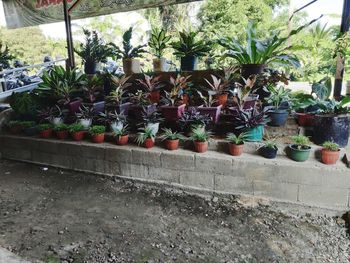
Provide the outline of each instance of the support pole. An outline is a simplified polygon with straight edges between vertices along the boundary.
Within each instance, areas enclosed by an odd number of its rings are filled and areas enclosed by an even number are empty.
[[[336,59],[336,73],[334,87],[333,93],[334,98],[338,100],[341,98],[342,86],[344,70],[345,61],[345,57],[338,55]],[[341,35],[342,35],[348,32],[350,27],[350,0],[344,0],[342,16],[340,31]]]
[[[67,0],[63,0],[64,18],[66,31],[67,47],[68,52],[67,67],[71,69],[75,67],[74,50],[73,44],[73,40],[71,28],[71,18],[69,12],[68,6],[67,4]]]

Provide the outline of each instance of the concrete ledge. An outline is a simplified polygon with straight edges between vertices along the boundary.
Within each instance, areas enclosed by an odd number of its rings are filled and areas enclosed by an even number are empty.
[[[288,159],[283,152],[274,160],[265,159],[257,155],[251,148],[257,148],[253,144],[249,145],[245,153],[239,157],[233,157],[222,151],[209,151],[203,154],[199,154],[189,150],[181,149],[174,151],[168,151],[160,147],[155,147],[148,150],[135,145],[119,146],[110,143],[94,144],[86,141],[80,142],[54,140],[8,135],[0,135],[0,151],[3,158],[53,166],[68,169],[133,179],[148,182],[164,184],[169,186],[201,191],[240,195],[252,195],[260,197],[267,197],[273,200],[309,205],[333,209],[344,210],[349,208],[350,180],[350,170],[339,162],[334,166],[326,166],[313,158],[303,163],[298,163]]]

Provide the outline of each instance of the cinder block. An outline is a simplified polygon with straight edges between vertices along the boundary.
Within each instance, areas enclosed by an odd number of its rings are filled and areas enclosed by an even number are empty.
[[[275,176],[275,170],[276,166],[272,164],[267,162],[263,162],[259,163],[254,160],[250,160],[246,155],[243,156],[238,158],[234,158],[233,161],[233,174],[234,176],[238,176],[246,178],[246,180],[250,181],[257,180],[266,180],[266,178],[274,178]]]
[[[122,176],[132,177],[137,178],[147,178],[148,176],[148,167],[143,165],[138,165],[127,163],[120,163],[120,172]]]
[[[181,150],[176,150],[178,151],[170,152],[162,152],[161,157],[161,166],[164,168],[179,170],[184,170],[191,171],[195,170],[194,155],[195,154],[192,154],[187,151]]]
[[[112,146],[107,145],[105,149],[105,158],[107,161],[123,163],[131,163],[132,159],[132,155],[131,150],[128,146]]]
[[[182,171],[180,174],[180,184],[184,185],[185,186],[189,186],[206,189],[210,190],[214,190],[214,175],[209,173],[188,171]]]
[[[167,181],[165,182],[176,183],[180,183],[180,171],[176,170],[165,169],[160,167],[149,167],[148,176],[147,178],[154,180]]]
[[[232,161],[232,157],[228,156],[227,156],[223,154],[218,157],[217,154],[196,154],[195,157],[195,163],[196,171],[202,171],[207,173],[222,174],[232,174],[233,172]]]
[[[303,203],[311,205],[323,206],[328,207],[344,207],[348,206],[349,189],[331,188],[325,186],[321,187],[319,186],[303,185],[299,185],[299,195],[298,200]]]
[[[255,180],[253,181],[254,195],[259,196],[269,197],[277,199],[282,200],[293,202],[297,202],[298,192],[298,185],[296,184],[278,183],[263,181]]]
[[[160,167],[161,166],[160,155],[161,157],[161,152],[157,151],[152,151],[152,149],[149,150],[140,148],[135,148],[131,150],[132,154],[132,163],[135,164],[140,164],[152,166],[156,167]]]
[[[220,175],[215,175],[214,180],[215,178],[215,190],[221,191],[234,194],[248,194],[253,195],[254,193],[253,186],[253,182],[246,179],[247,178],[234,176]]]

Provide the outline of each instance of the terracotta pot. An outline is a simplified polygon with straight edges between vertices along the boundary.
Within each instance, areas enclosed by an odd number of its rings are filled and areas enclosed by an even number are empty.
[[[157,91],[153,91],[149,94],[149,98],[152,103],[159,103],[161,95],[160,97],[160,91],[156,90]]]
[[[165,145],[166,149],[170,150],[174,150],[178,149],[179,144],[179,140],[178,139],[176,140],[165,140]]]
[[[70,133],[66,130],[61,130],[63,131],[58,131],[54,132],[56,133],[57,138],[62,140],[67,138],[69,134]]]
[[[79,131],[77,132],[71,133],[71,135],[73,139],[73,140],[78,141],[84,140],[83,139],[85,135],[85,131]]]
[[[118,136],[116,139],[116,144],[119,145],[126,145],[128,143],[129,135],[121,135],[123,136]]]
[[[296,113],[298,125],[304,127],[308,127],[313,126],[313,124],[315,116],[314,114],[304,113]]]
[[[224,108],[226,106],[228,98],[228,94],[222,94],[220,95],[216,95],[215,98],[218,102],[220,106],[221,104]]]
[[[150,138],[147,138],[144,142],[144,147],[147,148],[152,148],[154,145],[154,139]]]
[[[102,134],[97,134],[92,136],[92,142],[97,143],[103,143],[105,138],[105,134],[104,133]]]
[[[46,129],[48,130],[44,130],[40,131],[40,137],[42,138],[47,138],[45,139],[50,138],[52,137],[53,130],[51,129]]]
[[[322,149],[321,152],[321,160],[324,164],[331,165],[335,164],[338,161],[340,153],[340,150],[336,151],[331,151],[324,149]]]
[[[239,144],[239,145],[231,143],[229,143],[229,151],[232,156],[239,156],[243,153],[244,145],[245,144]]]
[[[208,149],[208,143],[207,141],[205,142],[194,141],[194,145],[195,151],[199,153],[203,153],[207,151]]]

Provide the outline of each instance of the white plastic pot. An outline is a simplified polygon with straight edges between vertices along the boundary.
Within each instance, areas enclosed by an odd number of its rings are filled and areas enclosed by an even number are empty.
[[[159,123],[149,123],[148,122],[147,127],[151,129],[153,134],[156,135],[158,133],[159,129]]]
[[[119,122],[115,122],[111,123],[111,129],[113,132],[117,132],[123,129],[124,125],[121,121],[117,121]]]

